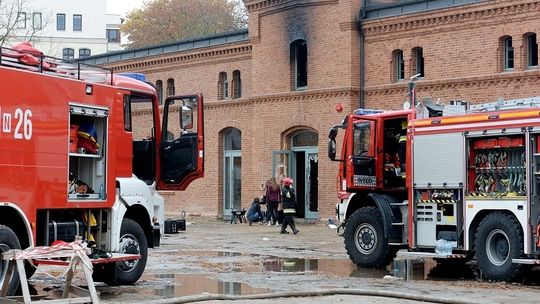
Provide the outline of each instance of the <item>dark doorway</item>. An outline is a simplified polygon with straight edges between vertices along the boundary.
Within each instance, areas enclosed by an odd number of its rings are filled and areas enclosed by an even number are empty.
[[[305,194],[306,189],[305,185],[306,185],[305,179],[306,175],[305,168],[305,151],[296,151],[295,154],[296,164],[295,169],[296,175],[296,179],[293,186],[295,187],[296,193],[296,217],[301,218],[305,218]]]

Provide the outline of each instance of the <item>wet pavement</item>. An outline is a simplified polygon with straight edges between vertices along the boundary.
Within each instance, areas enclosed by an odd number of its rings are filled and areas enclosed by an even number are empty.
[[[540,271],[532,272],[522,284],[480,281],[474,265],[453,264],[449,263],[439,264],[430,259],[415,262],[412,267],[413,273],[407,276],[400,264],[390,265],[384,269],[369,269],[357,268],[347,257],[341,237],[337,236],[336,231],[323,224],[304,224],[297,222],[301,232],[297,235],[283,235],[279,233],[280,227],[269,227],[261,225],[233,224],[219,220],[200,218],[188,219],[187,231],[164,235],[159,248],[151,249],[146,270],[139,282],[132,286],[111,287],[97,282],[97,288],[103,303],[137,303],[191,296],[220,295],[239,296],[262,295],[292,292],[315,292],[337,290],[360,290],[386,292],[429,297],[442,300],[456,300],[474,303],[537,303]],[[240,299],[236,303],[344,303],[419,303],[411,300],[338,294],[321,296],[269,299]],[[47,298],[57,298],[61,294],[60,283],[38,272],[32,279],[36,293]],[[210,300],[199,303],[231,303],[224,300]]]

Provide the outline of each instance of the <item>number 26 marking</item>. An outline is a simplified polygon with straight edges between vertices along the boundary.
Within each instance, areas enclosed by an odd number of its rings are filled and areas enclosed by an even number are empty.
[[[14,139],[23,139],[30,140],[32,136],[32,122],[31,120],[32,114],[31,110],[25,110],[23,114],[23,109],[17,108],[14,116],[17,121],[18,119],[14,132]],[[22,131],[21,129],[22,126]]]

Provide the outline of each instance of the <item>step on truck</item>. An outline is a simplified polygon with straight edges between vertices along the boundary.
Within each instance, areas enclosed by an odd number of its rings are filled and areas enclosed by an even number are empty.
[[[94,266],[94,278],[109,284],[131,284],[137,281],[145,269],[149,248],[154,247],[156,223],[163,227],[164,200],[157,190],[184,190],[191,182],[204,175],[203,95],[169,96],[161,106],[154,86],[135,79],[115,74],[111,70],[45,56],[26,43],[9,48],[1,48],[0,57],[0,253],[13,249],[22,249],[34,246],[47,246],[56,241],[70,242],[76,238],[85,240],[98,253],[120,253],[140,255],[140,259]],[[9,294],[13,294],[20,283],[16,274],[9,284]],[[7,260],[0,263],[0,285],[6,277]],[[29,266],[25,269],[29,278],[36,269]],[[137,115],[142,112],[151,119],[143,121]]]
[[[328,157],[338,163],[337,190],[339,201],[336,206],[336,212],[347,253],[359,267],[381,267],[387,265],[395,256],[398,249],[404,249],[411,255],[445,258],[461,258],[464,262],[474,258],[484,279],[509,281],[519,279],[527,267],[539,263],[540,247],[540,97],[509,100],[499,100],[492,103],[473,105],[456,100],[445,106],[426,102],[416,104],[414,83],[410,83],[412,109],[397,111],[383,111],[360,109],[346,116],[342,123],[331,128],[329,134]],[[338,151],[336,143],[339,139],[342,143]]]

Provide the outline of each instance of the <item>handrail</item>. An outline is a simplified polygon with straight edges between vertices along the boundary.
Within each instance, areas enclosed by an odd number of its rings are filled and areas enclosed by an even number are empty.
[[[67,60],[39,54],[34,51],[17,50],[12,48],[0,47],[0,66],[5,66],[20,69],[62,77],[75,79],[95,83],[100,83],[113,85],[113,70],[109,68]]]

